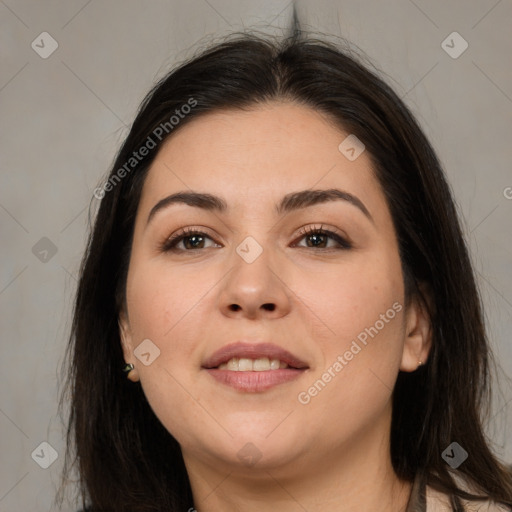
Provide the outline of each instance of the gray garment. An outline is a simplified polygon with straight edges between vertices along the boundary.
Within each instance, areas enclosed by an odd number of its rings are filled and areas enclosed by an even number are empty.
[[[512,509],[491,500],[485,499],[478,501],[468,501],[455,497],[455,502],[458,505],[448,505],[447,502],[451,502],[450,495],[441,493],[431,488],[427,487],[425,478],[421,473],[417,473],[411,490],[411,494],[405,510],[405,512],[423,512],[456,511],[462,510],[485,512],[510,512]],[[464,480],[461,476],[454,472],[454,477],[459,487],[469,493],[479,495],[478,490],[472,489],[464,484]]]
[[[424,479],[421,477],[420,473],[417,473],[412,488],[411,493],[405,512],[426,512],[426,487]]]

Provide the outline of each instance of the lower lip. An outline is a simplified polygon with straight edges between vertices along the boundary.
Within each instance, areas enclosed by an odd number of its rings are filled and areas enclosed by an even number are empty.
[[[302,375],[305,370],[301,369],[282,369],[263,371],[237,371],[213,369],[206,369],[207,372],[220,383],[230,386],[238,390],[248,392],[258,392],[267,390],[276,386],[296,379]]]

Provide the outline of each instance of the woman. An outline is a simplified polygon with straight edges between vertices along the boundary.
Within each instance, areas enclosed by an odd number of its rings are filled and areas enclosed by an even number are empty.
[[[486,403],[489,353],[476,285],[451,194],[433,150],[405,105],[387,85],[347,53],[325,42],[308,39],[296,28],[293,36],[281,43],[245,34],[208,49],[161,80],[144,101],[105,184],[94,192],[101,201],[81,270],[69,350],[72,397],[67,445],[75,448],[83,507],[93,511],[296,511],[356,511],[511,510],[512,477],[491,451],[483,433],[481,412]]]

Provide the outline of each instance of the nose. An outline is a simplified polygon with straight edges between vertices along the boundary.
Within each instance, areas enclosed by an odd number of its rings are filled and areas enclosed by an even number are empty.
[[[270,251],[265,249],[254,261],[249,262],[235,252],[232,259],[232,269],[227,275],[219,294],[219,308],[225,316],[236,318],[241,317],[253,320],[260,318],[273,319],[283,317],[290,312],[292,292],[286,283],[286,278],[283,268],[277,265],[276,258],[270,258]]]

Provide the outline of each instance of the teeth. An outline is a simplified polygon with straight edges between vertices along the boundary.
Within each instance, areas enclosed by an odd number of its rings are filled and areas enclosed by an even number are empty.
[[[271,369],[270,362],[268,358],[260,358],[253,361],[253,371],[267,371]]]
[[[277,359],[270,359],[266,357],[256,359],[242,358],[238,358],[234,357],[227,362],[219,365],[218,370],[245,371],[262,371],[275,370],[284,368],[288,368],[288,364]]]
[[[238,364],[238,371],[249,371],[253,370],[253,362],[251,359],[241,358],[240,357]]]
[[[238,371],[239,362],[238,358],[232,358],[225,364],[227,370]]]

